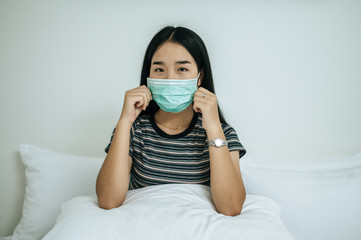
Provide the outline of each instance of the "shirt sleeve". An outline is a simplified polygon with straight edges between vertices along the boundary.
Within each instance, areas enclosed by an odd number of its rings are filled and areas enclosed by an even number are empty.
[[[105,151],[107,154],[109,150],[111,145],[112,139],[113,139],[114,133],[116,129],[117,128],[114,128],[111,136],[110,141],[106,148],[105,147]]]
[[[240,158],[245,155],[246,151],[246,150],[240,142],[240,141],[236,132],[231,126],[227,124],[223,124],[222,126],[224,133],[225,136],[228,143],[228,148],[230,152],[233,151],[239,151],[239,158]]]
[[[133,156],[133,140],[135,129],[136,124],[135,121],[132,125],[130,133],[130,139],[129,150],[129,154],[132,158]],[[106,148],[105,147],[105,152],[108,153],[112,142],[113,138],[116,128],[114,128],[111,136],[110,141]]]

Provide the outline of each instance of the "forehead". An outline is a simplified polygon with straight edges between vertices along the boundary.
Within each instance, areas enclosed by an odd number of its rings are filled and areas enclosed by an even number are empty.
[[[194,59],[185,47],[178,43],[170,42],[165,42],[156,50],[153,56],[152,61],[174,62],[179,61],[187,60],[191,62],[195,63]]]

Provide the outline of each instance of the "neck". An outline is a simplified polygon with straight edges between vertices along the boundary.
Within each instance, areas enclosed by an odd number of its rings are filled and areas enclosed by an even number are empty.
[[[184,111],[177,113],[172,113],[166,112],[161,109],[158,110],[154,115],[154,117],[155,121],[170,128],[174,128],[175,129],[179,127],[189,126],[192,120],[194,112],[192,105],[191,103]]]

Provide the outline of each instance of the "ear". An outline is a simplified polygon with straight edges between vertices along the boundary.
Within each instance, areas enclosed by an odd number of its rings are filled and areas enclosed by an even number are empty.
[[[203,69],[201,69],[199,78],[198,79],[197,86],[198,88],[201,84],[203,79],[204,74],[203,73]]]

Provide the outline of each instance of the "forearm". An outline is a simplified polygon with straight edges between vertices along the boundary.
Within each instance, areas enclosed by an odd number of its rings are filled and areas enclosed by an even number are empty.
[[[209,149],[211,178],[211,192],[214,203],[218,211],[223,214],[233,216],[238,215],[241,211],[246,194],[244,185],[242,180],[237,173],[227,146],[223,146],[219,148],[210,145]],[[221,125],[217,128],[213,128],[212,130],[207,130],[208,141],[219,137],[225,140],[225,137]]]
[[[119,121],[117,125],[115,130],[110,148],[102,166],[99,172],[96,184],[96,191],[98,198],[99,206],[102,208],[108,209],[120,206],[123,202],[127,193],[129,184],[129,170],[130,168],[128,158],[129,160],[129,140],[130,128],[129,124]]]

